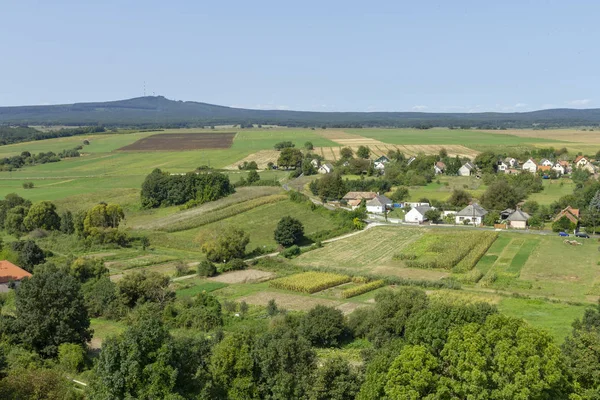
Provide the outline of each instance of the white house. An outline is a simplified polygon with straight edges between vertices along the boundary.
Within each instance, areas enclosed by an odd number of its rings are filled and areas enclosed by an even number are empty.
[[[461,176],[470,176],[475,171],[475,167],[472,163],[468,162],[461,166],[458,172],[458,175]]]
[[[315,168],[319,168],[320,166],[320,161],[317,159],[312,159],[311,161],[311,165]]]
[[[483,221],[483,218],[488,212],[476,203],[472,203],[474,204],[469,205],[460,211],[455,214],[455,220],[456,224],[463,224],[468,220],[468,224],[477,225],[481,225]]]
[[[506,157],[504,160],[504,163],[506,164],[511,168],[515,168],[517,165],[518,167],[518,161],[514,158],[510,157]]]
[[[389,158],[384,155],[383,155],[373,161],[376,163],[382,163],[384,164],[390,162]]]
[[[327,174],[333,172],[333,167],[331,164],[327,163],[322,165],[321,165],[318,170],[318,173],[321,174]]]
[[[557,162],[552,166],[552,170],[554,170],[557,174],[562,175],[566,174],[567,171],[566,170],[564,166],[559,163],[561,162]]]
[[[385,164],[386,163],[382,162],[375,161],[374,164],[374,168],[379,171],[384,171],[385,169]]]
[[[522,169],[523,171],[527,171],[532,173],[536,173],[537,171],[538,166],[536,162],[532,159],[530,158],[522,165]]]
[[[543,166],[547,166],[551,167],[553,166],[553,162],[547,159],[542,159],[539,164],[539,165]]]
[[[575,159],[574,164],[576,168],[581,168],[585,166],[590,163],[590,162],[588,158],[584,156],[579,156]]]
[[[425,213],[429,210],[433,209],[432,207],[428,206],[420,206],[412,208],[408,213],[407,212],[404,218],[404,221],[408,223],[423,223],[423,222],[428,219],[425,217]]]
[[[378,195],[366,202],[366,208],[367,212],[372,213],[384,213],[387,209],[391,208],[393,203],[390,199],[383,195]]]
[[[505,172],[509,169],[509,165],[504,162],[505,161],[499,160],[497,163],[497,170],[498,172],[507,173]]]

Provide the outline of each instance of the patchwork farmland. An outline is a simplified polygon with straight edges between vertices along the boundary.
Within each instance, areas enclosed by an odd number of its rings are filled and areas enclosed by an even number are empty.
[[[146,137],[119,149],[122,151],[169,151],[192,150],[221,149],[230,148],[236,133],[221,132],[223,133],[196,133],[174,134],[157,134]]]

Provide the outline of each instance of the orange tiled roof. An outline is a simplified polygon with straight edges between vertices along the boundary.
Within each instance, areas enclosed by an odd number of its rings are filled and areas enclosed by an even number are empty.
[[[15,281],[20,280],[26,277],[31,277],[32,275],[28,272],[21,268],[6,260],[2,260],[4,261],[0,261],[0,283],[5,283],[11,281]]]
[[[541,165],[537,168],[541,171],[547,171],[551,170],[551,166],[545,166]]]

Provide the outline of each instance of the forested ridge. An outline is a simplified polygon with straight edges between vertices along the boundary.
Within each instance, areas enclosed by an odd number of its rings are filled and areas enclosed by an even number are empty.
[[[161,96],[148,96],[118,101],[82,103],[59,105],[0,107],[0,124],[96,125],[101,124],[114,126],[158,127],[204,126],[222,124],[269,124],[298,127],[302,126],[313,127],[408,127],[425,128],[436,126],[494,128],[530,128],[534,126],[545,126],[550,127],[596,125],[600,124],[600,109],[555,109],[518,113],[434,113],[412,112],[318,112],[275,110],[258,110],[235,108],[190,101],[174,101]]]

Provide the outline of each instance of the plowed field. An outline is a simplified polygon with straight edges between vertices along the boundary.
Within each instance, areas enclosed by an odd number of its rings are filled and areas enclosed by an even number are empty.
[[[122,151],[168,151],[189,150],[212,149],[226,149],[231,147],[236,133],[186,133],[184,134],[158,134],[146,137],[119,149]]]

